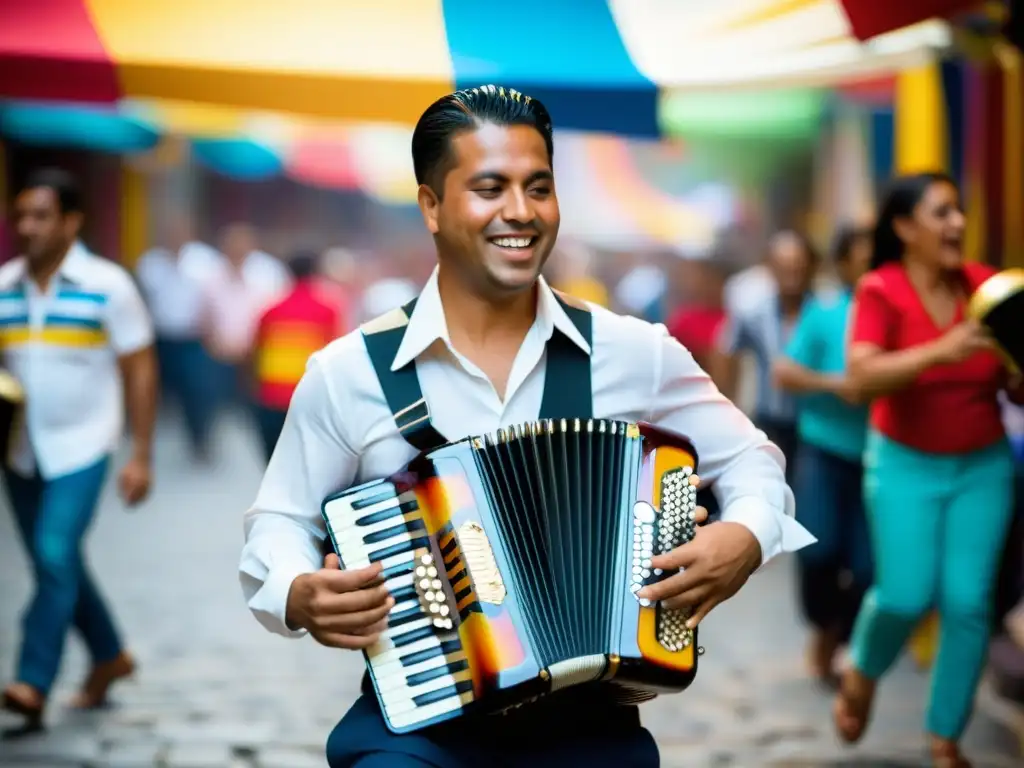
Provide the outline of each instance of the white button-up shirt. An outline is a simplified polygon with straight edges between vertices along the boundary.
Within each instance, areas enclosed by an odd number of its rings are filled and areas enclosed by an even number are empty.
[[[718,390],[688,352],[663,327],[592,306],[593,346],[587,344],[544,281],[540,280],[537,316],[514,361],[503,402],[481,370],[451,346],[434,272],[421,294],[393,363],[393,370],[413,360],[437,430],[451,441],[538,418],[544,386],[546,343],[556,327],[591,356],[594,418],[650,422],[687,435],[700,453],[700,477],[712,482],[722,508],[722,519],[746,525],[760,542],[765,562],[780,552],[797,550],[815,540],[794,520],[793,496],[784,479],[784,459],[780,451]],[[285,625],[286,598],[293,579],[322,567],[320,544],[326,532],[319,509],[328,494],[400,471],[417,453],[398,433],[359,330],[335,341],[313,356],[293,397],[284,427],[252,508],[244,516],[246,542],[239,563],[242,587],[252,613],[268,630],[287,636],[300,636]]]
[[[197,339],[201,336],[205,296],[203,285],[225,268],[223,256],[212,247],[199,242],[188,242],[176,254],[164,248],[151,249],[142,255],[136,268],[136,273],[149,307],[157,334],[163,338],[179,340]]]
[[[141,297],[128,273],[119,265],[90,253],[78,242],[72,246],[44,292],[28,275],[25,258],[20,255],[0,268],[0,345],[4,366],[18,379],[25,391],[25,417],[18,432],[12,434],[10,464],[14,470],[29,477],[37,469],[43,478],[54,478],[87,467],[115,448],[123,431],[123,392],[117,358],[143,349],[153,342],[152,327]]]

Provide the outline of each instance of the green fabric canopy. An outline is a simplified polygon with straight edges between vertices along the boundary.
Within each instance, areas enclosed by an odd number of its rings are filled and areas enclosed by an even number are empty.
[[[663,127],[667,135],[685,139],[706,138],[756,138],[760,140],[811,140],[815,136],[827,105],[828,92],[817,89],[770,89],[754,92],[687,92],[669,92],[662,99],[661,109]]]
[[[830,92],[820,89],[769,89],[755,92],[670,92],[663,97],[661,112],[665,134],[683,140],[697,174],[725,175],[736,181],[751,183],[764,179],[795,156],[811,151],[829,104]]]

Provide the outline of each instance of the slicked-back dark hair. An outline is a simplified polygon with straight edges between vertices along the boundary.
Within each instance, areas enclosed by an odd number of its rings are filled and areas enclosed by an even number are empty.
[[[524,125],[535,128],[544,140],[549,158],[553,163],[553,142],[551,117],[541,102],[512,89],[490,85],[453,92],[434,102],[421,116],[415,128],[412,139],[412,153],[416,183],[429,185],[440,198],[442,194],[444,178],[451,166],[451,139],[457,134],[490,123],[503,126]]]
[[[17,194],[33,189],[43,188],[52,190],[58,202],[59,209],[62,215],[83,212],[81,192],[76,179],[71,173],[63,169],[54,167],[45,167],[31,171],[17,190]]]

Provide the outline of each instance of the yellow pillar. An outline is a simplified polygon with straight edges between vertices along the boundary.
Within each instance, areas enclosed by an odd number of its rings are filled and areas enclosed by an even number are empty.
[[[121,174],[121,262],[127,269],[133,269],[138,258],[148,246],[149,232],[149,199],[146,176],[143,172],[132,167],[122,159]]]
[[[901,72],[897,79],[895,99],[895,173],[902,174],[947,170],[949,162],[947,120],[939,62],[933,62]]]

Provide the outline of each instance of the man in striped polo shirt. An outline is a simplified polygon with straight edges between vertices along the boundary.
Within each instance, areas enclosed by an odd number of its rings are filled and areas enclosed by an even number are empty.
[[[131,456],[119,475],[119,487],[127,504],[137,504],[147,495],[150,483],[150,451],[155,413],[157,377],[151,324],[140,295],[125,269],[90,252],[77,240],[83,217],[80,196],[73,178],[61,170],[47,169],[33,173],[15,197],[15,228],[19,255],[0,269],[0,352],[4,365],[19,381],[25,393],[24,418],[11,434],[3,470],[10,502],[35,574],[36,590],[26,613],[15,681],[4,690],[3,707],[24,716],[27,731],[40,728],[46,699],[57,674],[67,631],[73,626],[84,639],[94,665],[75,703],[86,708],[102,704],[112,682],[133,672],[134,663],[124,648],[111,616],[83,559],[82,539],[92,519],[110,460],[123,432],[123,413],[126,406],[133,438]]]

